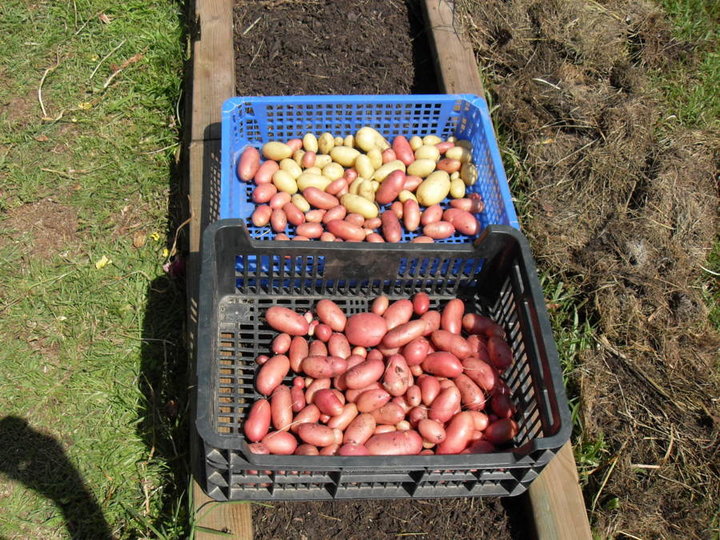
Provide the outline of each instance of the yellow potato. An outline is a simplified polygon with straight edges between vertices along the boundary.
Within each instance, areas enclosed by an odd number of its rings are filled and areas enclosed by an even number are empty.
[[[321,175],[322,173],[322,169],[317,165],[312,167],[306,168],[303,172],[305,173],[317,175]]]
[[[359,176],[366,178],[371,178],[375,170],[368,156],[364,154],[361,154],[356,158],[354,166]]]
[[[345,170],[342,165],[332,162],[324,167],[322,170],[322,175],[332,180],[335,180],[344,176]]]
[[[367,152],[367,156],[370,160],[370,163],[375,171],[383,165],[382,157],[382,153],[378,148],[374,148]]]
[[[306,199],[301,195],[301,194],[297,193],[292,196],[291,201],[294,205],[298,207],[302,212],[306,212],[311,209],[310,205]]]
[[[351,213],[356,213],[361,215],[367,219],[370,219],[378,216],[379,210],[376,204],[358,195],[355,195],[351,193],[347,193],[341,197],[341,204]]]
[[[299,164],[294,161],[294,159],[286,158],[280,161],[280,169],[287,172],[295,179],[303,173],[302,169]]]
[[[366,180],[362,177],[358,176],[350,185],[348,189],[349,193],[356,195],[358,194],[358,192],[359,186]]]
[[[442,140],[441,138],[435,135],[428,135],[422,138],[422,140],[424,145],[436,145],[443,141]]]
[[[337,146],[342,146],[344,142],[344,141],[343,137],[337,136],[334,139],[334,145]]]
[[[284,143],[276,141],[271,141],[262,146],[262,153],[265,158],[274,160],[278,162],[285,158],[289,158],[293,155],[293,151],[291,147]]]
[[[302,165],[303,156],[305,155],[305,151],[301,149],[299,149],[292,155],[292,159],[299,165]]]
[[[355,135],[355,143],[357,147],[367,152],[374,148],[376,148],[382,151],[390,147],[390,145],[386,139],[376,130],[370,127],[366,126],[359,129]]]
[[[449,159],[456,159],[464,163],[470,162],[472,157],[470,152],[462,146],[457,146],[457,145],[447,150],[445,157]]]
[[[398,198],[399,201],[404,203],[405,201],[410,199],[413,200],[417,202],[417,199],[415,195],[411,192],[407,190],[404,190],[399,193]]]
[[[418,187],[416,191],[416,196],[419,204],[428,207],[439,203],[448,196],[450,189],[450,181],[448,173],[442,170],[438,170],[430,174]]]
[[[466,192],[466,188],[465,184],[461,178],[454,178],[456,179],[451,179],[450,184],[450,193],[449,191],[451,197],[456,199],[464,197]]]
[[[315,187],[323,191],[331,182],[331,180],[324,176],[320,174],[313,174],[306,171],[298,177],[297,182],[297,186],[302,192],[309,187]]]
[[[375,171],[371,178],[372,180],[376,180],[381,183],[390,173],[396,170],[401,170],[405,173],[405,166],[403,162],[399,160],[395,160],[387,163],[383,165]]]
[[[418,159],[413,162],[408,166],[407,173],[408,175],[417,176],[424,178],[428,176],[435,170],[436,166],[436,161],[429,159]]]
[[[307,133],[303,138],[303,148],[307,151],[318,152],[318,140],[313,133]]]
[[[460,172],[460,177],[466,186],[471,186],[475,184],[478,178],[478,174],[477,167],[473,163],[467,162],[462,165]]]
[[[330,155],[326,154],[317,154],[316,157],[315,162],[315,166],[321,169],[323,168],[329,164],[333,161]]]
[[[375,191],[373,190],[372,181],[365,180],[359,185],[357,194],[366,199],[374,202],[375,198]]]
[[[410,138],[409,143],[412,150],[414,151],[423,146],[423,142],[421,138],[419,136],[415,135]]]
[[[336,146],[331,150],[330,155],[333,160],[344,167],[352,167],[356,158],[360,155],[359,151],[351,147],[339,145],[341,146]]]
[[[343,145],[346,146],[350,147],[354,147],[354,138],[352,134],[350,134],[345,137],[343,141]]]
[[[423,145],[415,151],[415,159],[428,159],[436,161],[440,158],[440,152],[435,145]]]
[[[322,134],[318,140],[318,151],[322,154],[329,154],[330,150],[335,146],[333,134],[326,132]]]
[[[291,194],[291,195],[297,193],[298,189],[298,186],[295,180],[290,173],[284,170],[280,169],[273,174],[272,181],[276,188],[281,191]]]

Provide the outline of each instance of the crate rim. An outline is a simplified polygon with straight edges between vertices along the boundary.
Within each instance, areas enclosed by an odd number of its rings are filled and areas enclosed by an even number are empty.
[[[294,104],[300,99],[309,104],[317,103],[340,104],[351,102],[365,103],[372,102],[374,97],[386,102],[406,103],[410,102],[423,103],[431,103],[439,101],[466,100],[479,109],[484,131],[488,133],[495,134],[488,105],[484,97],[470,93],[459,93],[455,94],[370,94],[366,95],[358,94],[299,95],[289,96],[236,96],[228,98],[223,102],[221,109],[221,171],[230,170],[232,157],[228,145],[231,138],[231,125],[227,119],[232,112],[242,104],[246,103],[273,104]],[[512,196],[497,142],[496,136],[488,137],[488,146],[491,160],[495,165],[495,172],[497,176],[499,189],[503,200],[512,201]],[[520,228],[519,218],[513,204],[509,204],[506,209],[509,225],[518,229]],[[221,198],[219,212],[220,217],[228,214],[229,200]],[[276,240],[263,240],[267,242]]]
[[[515,228],[504,225],[489,225],[472,244],[445,245],[441,244],[380,244],[374,251],[410,250],[428,256],[445,254],[449,251],[466,253],[474,251],[474,243],[481,243],[489,234],[510,236],[517,241],[529,268],[530,294],[538,310],[538,320],[549,362],[547,375],[552,382],[558,401],[559,427],[556,433],[547,437],[535,438],[523,445],[500,452],[485,454],[443,455],[443,465],[437,464],[437,455],[425,456],[285,456],[263,455],[262,459],[270,466],[296,467],[316,465],[331,468],[381,466],[408,466],[408,458],[413,459],[413,467],[424,468],[453,466],[458,467],[479,467],[477,455],[483,455],[483,464],[512,467],[517,453],[526,456],[532,452],[558,449],[569,440],[572,428],[570,414],[557,351],[534,261],[530,254],[530,247],[524,235]],[[244,234],[249,245],[267,248],[268,242],[251,238],[242,219],[232,218],[217,221],[207,226],[203,234],[198,305],[198,340],[196,352],[213,350],[212,342],[217,336],[211,332],[209,310],[213,309],[213,279],[206,274],[214,269],[216,261],[214,239],[220,230],[227,228],[236,228]],[[202,379],[209,380],[213,360],[199,364],[196,357],[196,393],[197,397],[195,427],[203,441],[217,449],[232,450],[244,455],[244,459],[252,463],[251,458],[242,451],[242,443],[246,442],[243,434],[222,437],[210,428],[212,416],[210,403],[212,399],[210,384],[198,384]],[[367,244],[360,242],[346,242],[339,245],[334,243],[323,243],[323,248],[365,251]],[[300,253],[316,251],[321,246],[289,241],[278,241],[278,245],[291,247]],[[312,460],[297,463],[299,457]],[[517,466],[526,466],[520,462]]]

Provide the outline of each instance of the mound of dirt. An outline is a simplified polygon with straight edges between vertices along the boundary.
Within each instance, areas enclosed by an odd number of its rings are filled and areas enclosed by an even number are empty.
[[[587,493],[600,493],[592,516],[596,530],[605,538],[627,533],[644,537],[707,537],[720,497],[719,443],[720,407],[719,336],[709,325],[701,288],[701,269],[716,237],[719,222],[718,173],[719,134],[675,127],[648,80],[653,71],[687,60],[692,46],[673,40],[666,17],[653,3],[614,0],[601,4],[587,0],[541,1],[458,0],[458,21],[469,33],[497,106],[495,124],[523,159],[528,184],[514,187],[524,192],[523,227],[541,266],[580,289],[590,299],[582,314],[597,328],[597,347],[585,352],[574,378],[581,390],[582,418],[586,439],[604,439],[608,446],[607,460],[589,474]]]

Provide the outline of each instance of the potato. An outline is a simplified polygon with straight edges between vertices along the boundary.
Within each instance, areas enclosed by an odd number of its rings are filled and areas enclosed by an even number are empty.
[[[318,151],[322,154],[328,155],[332,149],[335,145],[335,139],[333,135],[327,132],[325,132],[319,137],[318,142]]]
[[[408,167],[415,159],[413,151],[408,141],[405,137],[400,135],[395,137],[392,143],[392,147],[395,153],[397,159],[401,161]]]
[[[257,206],[251,217],[251,220],[254,226],[259,227],[264,227],[269,223],[272,212],[272,209],[267,205],[261,205]]]
[[[405,227],[409,232],[413,232],[418,229],[420,223],[421,217],[419,206],[416,200],[408,200],[403,203],[403,222]]]
[[[442,140],[439,136],[430,134],[432,135],[427,135],[422,138],[422,141],[424,145],[434,145],[432,146],[439,144],[443,142]]]
[[[337,455],[344,456],[364,456],[371,455],[369,451],[364,445],[348,444],[344,444],[337,450]]]
[[[293,413],[297,413],[306,407],[307,404],[305,399],[305,395],[304,388],[299,386],[294,385],[291,389],[291,406]]]
[[[322,209],[328,210],[337,207],[341,202],[334,196],[321,190],[313,186],[311,186],[304,189],[302,193],[305,198],[311,206]]]
[[[362,228],[347,221],[336,219],[337,220],[332,220],[326,223],[326,229],[336,237],[346,241],[361,242],[366,238]]]
[[[382,205],[392,203],[404,189],[405,179],[405,173],[401,170],[394,170],[383,180],[375,194],[375,200]]]
[[[420,365],[430,351],[430,345],[427,339],[423,337],[417,337],[406,344],[403,348],[402,353],[406,360],[409,366]],[[421,319],[417,320],[426,325],[426,322]],[[396,330],[395,328],[391,332]]]
[[[268,308],[265,314],[265,318],[270,326],[277,331],[287,333],[293,336],[306,335],[309,324],[303,316],[290,309],[280,306],[273,306]]]
[[[363,445],[373,434],[377,424],[372,415],[368,413],[363,413],[355,417],[355,418],[345,430],[342,443],[349,444]]]
[[[275,388],[281,384],[283,379],[288,373],[290,369],[290,365],[288,357],[284,355],[276,355],[271,358],[260,367],[256,377],[256,388],[262,395],[270,395]]]
[[[438,444],[445,440],[446,434],[444,427],[437,421],[426,418],[424,418],[417,423],[417,429],[425,441],[434,444]]]
[[[478,177],[478,173],[477,168],[473,163],[469,162],[464,162],[460,170],[460,177],[463,182],[466,186],[470,186],[474,185],[477,181]]]
[[[505,340],[497,336],[494,335],[489,337],[487,343],[487,348],[491,365],[497,369],[501,373],[513,363],[513,355],[512,350]]]
[[[460,408],[461,404],[461,396],[457,387],[452,386],[441,390],[430,406],[428,413],[428,418],[442,422],[448,422]]]
[[[268,204],[273,209],[282,209],[284,205],[290,201],[291,197],[287,192],[280,191],[274,195],[270,200]]]
[[[352,167],[357,157],[360,155],[359,151],[353,148],[345,146],[336,146],[331,149],[330,154],[331,158],[337,163],[344,167]]]
[[[464,370],[461,362],[456,356],[449,352],[443,351],[439,351],[428,354],[422,364],[424,371],[434,375],[451,378],[458,376]]]
[[[384,295],[375,298],[371,306],[371,311],[378,315],[383,315],[389,305],[389,298]]]
[[[257,149],[249,145],[243,152],[238,162],[237,171],[238,176],[242,181],[247,182],[251,181],[255,176],[260,166],[260,154]]]
[[[452,224],[457,231],[463,234],[472,235],[476,235],[479,231],[480,225],[474,215],[467,211],[456,208],[449,208],[443,212],[443,219]]]
[[[293,435],[284,431],[278,431],[267,434],[261,442],[268,450],[270,454],[283,455],[289,455],[293,454],[297,446],[297,441]]]
[[[271,407],[270,402],[266,399],[260,399],[254,402],[243,425],[243,429],[247,439],[253,442],[258,442],[263,439],[268,432],[271,424]]]
[[[286,354],[290,347],[292,338],[286,333],[281,333],[276,336],[273,340],[271,344],[271,349],[274,354]]]
[[[262,149],[262,153],[265,158],[280,162],[283,159],[292,157],[294,151],[291,147],[284,143],[276,141],[272,141],[263,145]]]
[[[464,182],[459,178],[451,178],[450,185],[450,191],[449,193],[451,197],[455,199],[464,197],[466,193],[466,188]]]
[[[511,441],[518,433],[519,429],[515,421],[508,418],[503,418],[488,425],[488,426],[484,432],[484,438],[493,445],[500,445]]]
[[[460,170],[462,163],[458,160],[446,158],[441,160],[437,164],[437,169],[445,171],[452,175]]]
[[[328,348],[331,356],[347,359],[351,354],[351,347],[345,335],[341,333],[334,333],[328,341]]]
[[[387,323],[387,330],[391,330],[396,327],[406,323],[411,319],[413,312],[412,302],[407,299],[401,299],[394,302],[387,308],[383,314],[383,318]]]
[[[417,202],[417,199],[415,195],[411,192],[407,190],[402,190],[398,195],[398,199],[401,203],[405,203],[406,201],[411,200]]]
[[[450,182],[448,173],[444,171],[435,171],[430,174],[416,190],[416,196],[420,204],[427,207],[442,202],[447,196],[450,189]]]
[[[266,184],[270,183],[275,172],[279,169],[279,165],[276,161],[272,160],[268,160],[261,164],[256,173],[254,177],[254,180],[257,185]]]
[[[313,133],[308,133],[304,135],[302,141],[304,149],[309,152],[318,152],[318,140]]]
[[[446,330],[437,330],[431,333],[431,340],[438,351],[445,351],[451,353],[460,359],[466,358],[472,354],[472,349],[466,340],[461,336],[450,332]]]
[[[390,147],[390,145],[386,139],[376,130],[370,127],[365,126],[358,130],[355,135],[355,145],[359,148],[366,152],[368,152],[373,149],[377,149],[382,151]]]
[[[358,415],[357,406],[353,403],[348,403],[343,406],[342,411],[337,415],[333,416],[328,422],[328,427],[335,429],[345,430]]]
[[[462,327],[462,319],[464,315],[465,307],[464,302],[460,299],[456,298],[447,302],[442,312],[441,325],[442,329],[455,334],[460,334]]]
[[[411,163],[407,168],[407,174],[413,176],[417,176],[423,178],[428,177],[432,172],[436,170],[436,161],[429,159],[418,159]]]
[[[277,188],[272,184],[260,184],[254,189],[251,197],[253,201],[258,204],[263,203],[269,202],[272,197],[277,193]]]
[[[432,145],[424,145],[415,150],[414,155],[416,160],[421,159],[426,159],[431,160],[436,163],[440,157],[440,153],[436,146]]]
[[[303,442],[316,446],[325,447],[335,443],[335,436],[333,428],[317,423],[303,423],[297,426],[297,434]]]
[[[443,208],[439,204],[435,204],[430,206],[423,211],[421,217],[420,222],[423,226],[440,221],[441,221],[443,214]]]
[[[343,410],[343,405],[332,389],[322,389],[314,393],[313,402],[318,408],[322,414],[327,414],[331,416],[339,415]]]
[[[383,339],[382,345],[388,348],[401,347],[422,336],[426,327],[426,322],[419,319],[399,325],[388,331],[388,332]]]
[[[445,440],[440,443],[436,450],[436,454],[458,454],[467,446],[474,430],[474,423],[472,415],[467,412],[460,412],[453,417],[446,429],[446,435]]]
[[[484,394],[480,387],[466,374],[459,374],[454,380],[457,387],[461,395],[461,401],[464,408],[471,410],[480,410],[484,408],[486,399]]]
[[[287,224],[287,217],[284,212],[280,209],[276,209],[272,212],[270,221],[272,230],[277,233],[285,231]]]
[[[394,160],[380,166],[380,167],[376,169],[370,179],[375,180],[382,183],[389,174],[394,171],[398,170],[404,173],[406,169],[405,165],[399,160]]]
[[[359,214],[367,219],[373,218],[378,216],[379,210],[376,204],[358,195],[354,195],[351,193],[341,196],[341,203],[346,207],[349,212]]]
[[[403,420],[405,416],[405,412],[401,406],[391,401],[379,408],[374,410],[370,413],[378,424],[394,425]]]
[[[331,162],[322,168],[322,175],[332,181],[338,180],[344,176],[345,170],[341,164],[335,162]]]
[[[493,394],[490,400],[490,407],[495,414],[500,418],[511,418],[515,413],[515,407],[511,399],[508,395],[499,392],[494,394]]]
[[[307,151],[298,156],[299,155],[294,155],[293,158],[302,168],[307,169],[315,166],[317,154],[313,151]]]
[[[272,424],[276,429],[281,431],[287,429],[293,418],[291,390],[288,386],[280,385],[273,390],[270,401],[271,405]]]
[[[440,392],[440,383],[438,379],[431,375],[423,375],[418,378],[417,383],[421,390],[422,396],[422,403],[426,406],[430,406],[433,402]]]
[[[371,203],[375,201],[375,191],[372,182],[367,180],[362,181],[358,186],[357,195],[371,202]]]
[[[383,387],[391,396],[398,397],[404,395],[409,385],[409,369],[402,355],[398,354],[392,354],[388,359],[386,369],[383,378]]]
[[[287,202],[287,203],[283,205],[282,209],[286,216],[289,223],[293,225],[298,226],[305,222],[305,215],[301,209],[291,202]],[[301,233],[298,232],[298,234],[303,234]]]
[[[409,430],[405,431],[396,431],[374,435],[368,439],[365,445],[371,455],[417,455],[422,449],[422,438],[415,430]]]
[[[302,223],[296,227],[296,233],[309,239],[320,238],[324,231],[322,225],[319,223]]]
[[[386,320],[382,317],[373,313],[360,313],[352,315],[348,318],[345,329],[345,333],[348,340],[353,346],[374,347],[380,344],[388,329]]]
[[[315,310],[318,315],[319,320],[327,324],[336,332],[340,332],[344,330],[346,322],[346,316],[340,307],[334,302],[328,299],[321,299],[316,305]]]
[[[331,180],[321,174],[316,174],[308,172],[309,168],[297,178],[296,183],[299,190],[304,192],[308,187],[314,187],[322,191],[331,183]]]
[[[360,413],[369,413],[381,407],[390,401],[392,395],[383,389],[371,389],[363,392],[358,396],[355,402]]]
[[[371,178],[375,170],[370,159],[367,155],[361,154],[355,160],[354,168],[357,170],[358,175],[364,178]]]
[[[447,150],[445,154],[446,158],[458,160],[462,163],[467,163],[471,161],[472,157],[470,152],[465,148],[461,146],[457,145]]]
[[[382,232],[384,239],[388,242],[400,242],[402,238],[402,228],[398,219],[392,211],[386,210],[381,214]]]

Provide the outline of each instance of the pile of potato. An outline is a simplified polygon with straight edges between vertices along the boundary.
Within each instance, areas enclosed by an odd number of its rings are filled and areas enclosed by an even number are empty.
[[[410,137],[396,136],[390,144],[375,128],[364,127],[344,138],[325,133],[317,137],[312,133],[286,142],[272,141],[264,144],[261,151],[249,145],[241,155],[236,169],[240,181],[256,183],[251,199],[258,205],[250,218],[255,227],[271,226],[277,240],[288,240],[288,225],[295,226],[293,240],[400,242],[405,232],[418,234],[411,242],[430,242],[451,237],[456,233],[473,236],[480,232],[476,216],[485,206],[477,193],[466,195],[466,188],[477,182],[478,172],[472,161],[471,142],[450,137],[445,141],[434,135]],[[446,208],[441,205],[448,197],[452,198]]]
[[[518,432],[511,392],[500,375],[513,363],[512,349],[505,340],[503,328],[488,318],[474,313],[465,313],[464,301],[456,298],[447,302],[442,309],[430,309],[430,297],[421,291],[411,298],[391,301],[385,296],[376,298],[369,311],[348,316],[329,298],[318,301],[313,312],[299,313],[282,306],[272,306],[264,313],[267,324],[278,332],[271,344],[271,355],[260,355],[256,360],[259,366],[255,382],[257,393],[268,397],[255,400],[242,426],[251,451],[258,454],[303,455],[406,455],[488,453],[512,441]],[[292,385],[282,383],[291,372],[295,374]]]

